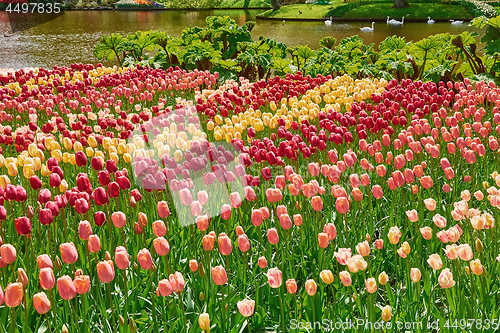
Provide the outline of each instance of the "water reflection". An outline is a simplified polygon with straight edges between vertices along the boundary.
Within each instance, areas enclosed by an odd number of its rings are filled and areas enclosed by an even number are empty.
[[[204,26],[207,17],[213,15],[228,15],[241,25],[250,20],[254,20],[258,10],[210,10],[203,11],[71,11],[50,21],[16,33],[9,37],[3,35],[11,32],[11,24],[22,27],[26,25],[26,19],[20,16],[12,15],[9,20],[6,12],[0,12],[0,68],[45,67],[50,68],[55,65],[68,65],[75,62],[90,63],[98,63],[91,51],[102,35],[115,32],[125,34],[132,33],[138,30],[162,30],[173,36],[179,36],[186,26]],[[448,32],[457,34],[463,31],[481,31],[466,24],[454,26],[449,23],[406,23],[402,26],[392,26],[382,22],[376,22],[374,32],[363,32],[358,29],[371,23],[334,23],[328,26],[320,22],[305,22],[287,21],[284,26],[281,21],[269,21],[259,20],[252,32],[254,39],[261,35],[273,38],[288,45],[304,44],[317,49],[320,38],[331,36],[340,39],[357,34],[367,43],[378,43],[390,35],[405,36],[407,40],[418,40],[432,34]]]

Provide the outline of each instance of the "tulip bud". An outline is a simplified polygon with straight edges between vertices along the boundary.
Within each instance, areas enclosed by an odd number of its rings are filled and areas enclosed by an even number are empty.
[[[203,278],[205,275],[206,274],[203,263],[201,263],[200,262],[198,271],[200,276],[201,277]]]
[[[354,301],[357,301],[357,294],[355,293],[353,293],[352,298]]]
[[[199,298],[200,301],[204,301],[205,299],[205,295],[202,291],[201,293],[200,291]]]
[[[111,260],[111,256],[109,252],[107,250],[105,253],[105,259],[106,261]]]
[[[18,268],[17,273],[17,282],[19,282],[24,286],[22,287],[26,288],[29,282],[29,280],[25,271],[23,268]]]
[[[136,333],[137,331],[137,326],[133,318],[131,316],[129,319],[129,329],[131,333]]]
[[[156,272],[157,268],[156,264],[153,262],[153,264],[151,268],[152,271],[155,272]]]
[[[488,190],[486,189],[490,188],[490,186],[488,182],[486,181],[485,180],[482,184],[484,190]]]
[[[131,195],[130,202],[130,206],[132,207],[136,207],[137,205],[135,198],[132,196]]]
[[[123,316],[119,315],[119,322],[120,326],[124,326],[125,324],[125,320]]]
[[[28,219],[30,219],[34,217],[35,213],[34,208],[32,206],[28,206],[27,211],[27,215]]]
[[[63,333],[69,333],[67,326],[64,324],[63,323],[62,332]]]
[[[134,262],[134,269],[137,269],[138,267],[137,263]]]
[[[62,267],[62,263],[59,257],[59,256],[56,255],[55,258],[54,267],[56,270],[60,270]]]
[[[465,266],[465,270],[468,276],[469,274],[470,276],[471,271],[470,273],[470,268],[467,266]]]
[[[478,253],[482,253],[484,251],[484,247],[483,244],[480,239],[477,238],[475,243],[476,249],[476,250]]]
[[[371,240],[371,238],[369,234],[367,233],[365,238],[366,240],[366,241],[370,242]]]

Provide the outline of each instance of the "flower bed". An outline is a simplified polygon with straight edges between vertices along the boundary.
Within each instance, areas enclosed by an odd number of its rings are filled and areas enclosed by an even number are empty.
[[[0,323],[6,332],[25,327],[88,332],[168,330],[178,332],[198,330],[221,332],[274,329],[283,333],[327,319],[333,330],[340,321],[362,319],[383,327],[401,322],[418,322],[427,327],[467,318],[486,319],[496,326],[493,313],[498,295],[498,247],[496,225],[500,203],[499,147],[497,137],[500,130],[499,90],[494,83],[400,81],[379,79],[355,80],[348,76],[303,76],[300,72],[254,82],[243,79],[218,84],[218,75],[196,70],[123,68],[75,64],[68,68],[21,70],[0,76],[0,169],[0,314],[11,319]]]

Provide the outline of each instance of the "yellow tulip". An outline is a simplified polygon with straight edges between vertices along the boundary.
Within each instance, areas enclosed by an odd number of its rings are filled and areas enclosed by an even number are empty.
[[[223,119],[222,119],[221,115],[217,114],[214,119],[217,124],[220,125],[223,123]]]
[[[102,161],[104,165],[105,156],[103,152],[101,151],[95,151],[95,155],[96,157],[100,157],[102,159],[101,163]]]
[[[131,163],[132,159],[131,155],[129,153],[125,153],[124,155],[123,153],[123,158],[126,163]]]
[[[46,164],[42,164],[41,171],[42,176],[46,177],[50,175],[51,173],[47,167],[47,165]]]
[[[98,143],[96,139],[93,135],[90,135],[87,140],[88,143],[90,147],[95,148],[97,147]]]
[[[34,175],[34,169],[32,164],[27,164],[23,166],[23,174],[26,179],[28,179],[32,176]]]
[[[1,175],[0,178],[0,186],[5,189],[7,186],[7,185],[11,184],[10,179],[5,175]]]
[[[51,157],[57,158],[55,159],[59,162],[62,162],[63,157],[61,151],[58,149],[54,150],[52,150],[51,153]]]
[[[62,156],[62,162],[65,163],[70,163],[70,154],[68,152],[64,152]]]
[[[114,152],[109,154],[111,160],[114,160],[118,165],[119,161],[119,157],[117,153]]]
[[[89,157],[89,158],[94,156],[94,151],[92,147],[86,147],[85,150],[86,156]]]
[[[69,150],[73,148],[73,144],[70,138],[66,137],[64,138],[63,139],[63,145],[66,150]]]
[[[18,174],[18,172],[16,164],[12,163],[8,163],[10,164],[7,164],[7,168],[9,176],[14,177],[16,177]]]
[[[131,154],[138,148],[135,146],[136,145],[132,143],[128,143],[127,146],[127,151],[130,155]]]
[[[73,148],[75,152],[83,151],[83,147],[81,143],[78,141],[77,141],[73,144]]]
[[[59,191],[62,193],[67,191],[69,187],[65,179],[63,179],[60,184],[59,187]]]
[[[182,152],[180,150],[176,150],[174,153],[174,158],[176,162],[180,162],[182,160],[183,156]]]

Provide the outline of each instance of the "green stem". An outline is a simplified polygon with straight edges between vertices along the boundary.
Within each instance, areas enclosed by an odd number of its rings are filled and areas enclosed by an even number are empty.
[[[280,288],[278,288],[278,292],[280,304],[281,316],[281,320],[282,328],[283,332],[286,332],[285,327],[285,322],[283,306],[281,292]],[[313,305],[313,314],[314,312],[314,303]],[[313,316],[314,318],[314,313]]]
[[[117,326],[116,323],[116,319],[115,314],[113,301],[111,292],[111,288],[109,284],[110,283],[106,283],[106,288],[108,296],[110,300],[112,317],[113,319],[113,329],[115,333],[116,333],[117,329],[116,331]]]
[[[154,332],[158,332],[158,324],[156,316],[156,314],[155,297],[156,297],[153,286],[153,282],[151,272],[151,270],[148,270],[148,272],[150,280],[151,290],[153,294],[152,299],[152,312],[153,320]]]

